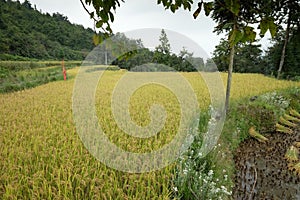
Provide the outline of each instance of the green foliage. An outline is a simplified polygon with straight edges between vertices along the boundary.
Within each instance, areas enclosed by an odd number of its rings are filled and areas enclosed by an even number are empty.
[[[35,62],[29,61],[31,62],[2,61],[0,64],[0,93],[5,93],[17,91],[26,89],[34,87],[50,82],[59,80],[63,80],[62,68],[60,62]],[[71,68],[80,65],[80,62],[65,62],[65,68]],[[70,78],[70,76],[67,77]]]
[[[12,1],[0,1],[0,54],[1,60],[11,59],[7,55],[19,56],[27,58],[43,59],[47,60],[52,59],[62,59],[62,56],[69,60],[82,60],[94,46],[92,42],[92,37],[94,34],[93,30],[87,29],[80,25],[74,25],[69,22],[68,18],[58,13],[54,13],[51,17],[49,13],[43,14],[32,8],[30,2],[26,1],[22,4]]]
[[[275,23],[273,18],[267,17],[268,18],[263,18],[260,23],[260,26],[259,26],[261,30],[260,35],[263,36],[264,36],[267,31],[269,30],[272,37],[275,37],[275,35],[277,31],[277,27]]]
[[[283,67],[281,77],[287,79],[295,80],[299,79],[300,73],[299,62],[300,64],[300,30],[298,26],[290,31],[290,39],[286,49],[285,61]],[[263,57],[264,70],[267,74],[277,74],[278,67],[281,59],[282,48],[284,43],[284,39],[285,31],[280,31],[276,37],[272,40],[273,42],[273,46],[269,47],[267,51],[265,56]]]
[[[184,153],[180,157],[176,167],[173,189],[173,196],[177,199],[193,200],[196,199],[225,199],[229,197],[232,193],[229,188],[231,184],[227,174],[226,166],[216,166],[216,159],[223,160],[220,154],[220,145],[216,146],[211,153],[204,157],[200,151],[202,144],[202,139],[201,135],[207,131],[207,125],[209,124],[213,126],[215,119],[210,119],[213,111],[211,108],[207,112],[201,113],[201,117],[199,123],[200,131],[199,129],[200,134],[195,135],[193,139],[192,143],[189,149]]]
[[[271,132],[275,130],[275,125],[280,117],[291,108],[296,107],[296,109],[300,107],[299,91],[299,87],[293,87],[288,89],[266,93],[261,95],[249,98],[243,100],[238,102],[234,102],[226,121],[224,127],[222,134],[222,138],[231,144],[232,149],[235,149],[239,143],[249,137],[248,131],[252,126],[256,128],[261,134]],[[233,127],[235,130],[236,137],[233,139]]]
[[[159,46],[156,47],[155,50],[160,53],[166,54],[170,54],[170,50],[171,50],[170,44],[166,33],[163,28],[161,31],[161,34],[159,38],[160,43]]]
[[[260,48],[260,45],[257,45],[249,43],[238,43],[236,46],[235,50],[234,65],[235,66],[233,70],[234,72],[245,73],[264,73],[264,67],[266,66],[262,66],[262,52]],[[230,51],[229,44],[227,40],[223,39],[221,39],[220,44],[216,46],[214,51],[213,54],[213,59],[219,70],[220,71],[226,71],[228,67],[229,61],[228,59]]]
[[[125,53],[120,56],[111,63],[114,65],[118,65],[120,68],[134,71],[183,71],[190,72],[203,69],[204,64],[202,58],[196,58],[184,48],[181,51],[178,55],[171,53],[171,49],[167,35],[163,29],[160,37],[160,43],[153,52],[148,49],[143,47],[141,41],[127,39],[124,34],[121,38],[116,37],[112,37],[112,43],[113,47],[119,40],[122,44],[118,45],[118,49],[123,48],[125,43]]]
[[[84,0],[80,0],[81,3],[90,16],[90,17],[96,21],[96,26],[97,28],[101,28],[105,35],[102,35],[106,37],[109,36],[106,34],[111,34],[112,30],[110,26],[110,22],[114,22],[114,17],[113,13],[116,9],[116,8],[120,6],[120,2],[124,2],[124,0],[85,0],[85,2],[82,1]],[[95,9],[95,11],[91,12],[86,8],[86,4],[88,6],[93,6]],[[95,19],[95,13],[99,18],[100,19]]]

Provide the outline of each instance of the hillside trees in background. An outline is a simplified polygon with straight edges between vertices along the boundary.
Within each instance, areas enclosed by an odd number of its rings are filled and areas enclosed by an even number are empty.
[[[0,0],[0,59],[3,60],[19,56],[28,58],[45,59],[62,59],[62,57],[71,60],[82,60],[92,50],[94,46],[92,38],[95,33],[92,29],[85,29],[84,26],[71,24],[66,16],[55,12],[52,16],[48,13],[42,14],[33,7],[30,2],[26,0],[22,4],[18,1],[8,1]]]
[[[184,71],[188,72],[195,71],[198,69],[203,69],[204,63],[202,58],[197,57],[193,57],[193,53],[188,52],[186,48],[183,47],[179,54],[172,53],[171,45],[170,44],[166,33],[162,28],[159,40],[160,42],[158,46],[152,51],[142,45],[141,41],[126,38],[124,34],[122,34],[124,38],[119,41],[131,41],[136,48],[128,48],[131,49],[135,49],[134,51],[130,52],[123,56],[121,56],[115,60],[112,64],[118,65],[120,68],[135,71]],[[114,36],[110,38],[116,38]]]

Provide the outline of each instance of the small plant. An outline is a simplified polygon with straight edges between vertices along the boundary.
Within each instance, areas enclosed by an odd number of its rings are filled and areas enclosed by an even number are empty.
[[[296,110],[292,109],[291,111],[290,109],[290,114],[295,117],[299,119],[300,119],[300,115]]]
[[[297,125],[289,121],[282,117],[280,117],[279,121],[280,123],[289,127],[291,127],[295,128]]]
[[[255,138],[256,139],[260,142],[264,142],[268,141],[268,139],[256,131],[254,127],[251,127],[249,130],[249,134],[250,136]]]
[[[290,162],[298,161],[299,154],[299,150],[295,147],[292,145],[287,151],[285,155],[285,158]]]
[[[300,142],[295,142],[294,145],[295,147],[300,148]]]
[[[295,174],[296,172],[299,176],[300,174],[300,162],[299,162],[295,165],[294,166]]]
[[[289,134],[293,134],[293,131],[289,128],[284,126],[277,123],[276,124],[276,131]]]
[[[300,124],[300,119],[297,118],[287,114],[285,114],[284,117],[286,120],[295,122],[299,122]]]

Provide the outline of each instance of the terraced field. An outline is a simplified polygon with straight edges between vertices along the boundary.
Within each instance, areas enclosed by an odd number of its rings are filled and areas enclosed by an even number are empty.
[[[53,82],[28,90],[7,94],[0,94],[0,199],[169,199],[172,192],[172,179],[174,175],[174,164],[158,171],[140,174],[130,174],[114,170],[97,161],[84,147],[76,132],[72,112],[72,98],[74,79],[69,80]],[[138,139],[124,134],[117,126],[113,118],[110,105],[114,86],[126,72],[122,71],[106,71],[102,77],[96,92],[96,108],[99,122],[112,142],[129,151],[144,152],[159,148],[171,141],[180,121],[180,106],[175,96],[165,88],[154,84],[146,85],[135,92],[131,99],[130,111],[132,119],[138,124],[143,126],[149,123],[149,106],[154,103],[158,103],[164,106],[168,115],[165,125],[158,136],[152,137],[146,140]],[[244,97],[249,97],[270,91],[296,86],[300,83],[281,81],[254,74],[233,74],[232,99],[238,99]],[[205,84],[197,73],[182,73],[192,86],[195,92],[200,108],[205,111],[210,104],[209,94]],[[71,75],[76,75],[78,68],[67,71]],[[224,82],[226,81],[226,74],[221,74]],[[168,77],[168,71],[163,75]],[[140,75],[137,71],[136,76]]]

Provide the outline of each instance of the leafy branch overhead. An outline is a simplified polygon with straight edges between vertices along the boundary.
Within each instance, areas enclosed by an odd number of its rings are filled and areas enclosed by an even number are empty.
[[[275,23],[275,18],[277,10],[279,10],[280,6],[277,1],[271,0],[218,0],[206,2],[200,0],[197,5],[199,6],[193,14],[194,19],[198,17],[202,10],[204,10],[206,16],[210,16],[217,24],[214,31],[218,34],[224,31],[228,33],[228,38],[230,50],[228,73],[228,77],[225,108],[228,112],[231,83],[231,80],[233,68],[233,63],[235,51],[235,47],[239,42],[243,43],[248,42],[254,42],[257,34],[253,25],[259,24],[260,36],[264,36],[268,29],[273,37],[277,31],[277,27]],[[99,18],[96,24],[97,27],[101,27],[104,31],[104,38],[110,33],[112,33],[109,23],[114,21],[112,10],[116,11],[116,6],[120,6],[119,0],[106,0],[104,4],[104,0],[85,0],[87,5],[93,5],[95,12],[89,12],[86,8],[85,8],[93,19],[95,13],[96,13]],[[161,4],[167,10],[174,12],[181,8],[190,11],[194,2],[193,0],[157,0],[157,4]],[[283,0],[277,0],[282,2],[282,4],[288,4]],[[104,24],[106,24],[106,28],[102,28]],[[99,41],[103,38],[101,34]]]
[[[248,41],[250,42],[254,42],[256,38],[257,33],[255,31],[254,27],[249,26],[249,24],[254,24],[259,23],[259,29],[261,29],[260,36],[263,37],[266,33],[269,30],[273,38],[275,36],[277,29],[274,18],[271,15],[270,9],[272,4],[265,1],[260,0],[249,2],[250,1],[230,0],[220,0],[208,2],[203,2],[203,0],[198,3],[198,7],[193,15],[195,19],[198,17],[202,10],[204,10],[206,16],[209,16],[212,12],[212,17],[218,24],[215,28],[215,32],[219,33],[225,31],[229,32],[229,40],[231,46],[241,42],[243,43]]]
[[[273,11],[273,8],[279,5],[279,4],[270,0],[255,0],[251,1],[241,0],[218,0],[207,2],[201,0],[198,4],[198,8],[194,11],[193,16],[196,19],[203,9],[206,16],[211,16],[212,19],[217,22],[217,26],[215,28],[215,32],[219,33],[224,31],[229,32],[229,36],[230,44],[233,45],[237,44],[238,42],[255,41],[256,35],[255,29],[248,24],[259,24],[260,36],[264,36],[269,29],[272,36],[274,36],[277,30],[274,17],[276,15]],[[80,0],[84,8],[95,22],[95,26],[101,30],[101,34],[95,38],[99,40],[109,36],[112,32],[110,23],[114,22],[114,14],[117,8],[121,6],[121,4],[125,0]],[[162,6],[167,10],[174,12],[181,8],[185,10],[191,11],[192,6],[195,2],[192,0],[157,0],[157,4]],[[90,7],[93,11],[89,11]]]
[[[90,15],[90,18],[94,20],[96,28],[98,28],[102,29],[102,36],[107,37],[112,33],[112,30],[110,26],[110,23],[114,22],[114,12],[116,11],[117,7],[120,7],[120,2],[124,2],[124,0],[85,0],[83,3],[83,0],[80,0],[81,3],[86,12]],[[94,9],[94,11],[90,11],[87,7],[91,7],[91,5]],[[98,36],[97,39],[100,39],[100,36]]]

